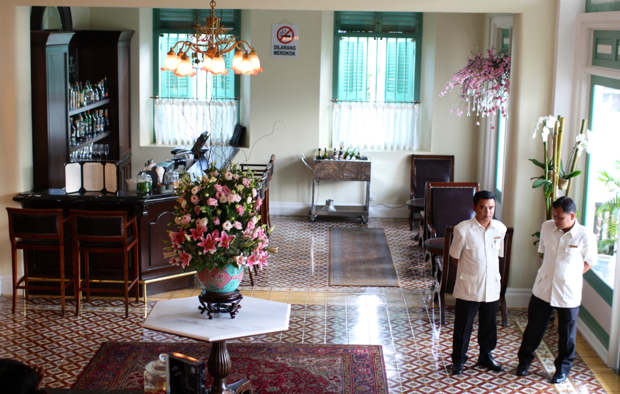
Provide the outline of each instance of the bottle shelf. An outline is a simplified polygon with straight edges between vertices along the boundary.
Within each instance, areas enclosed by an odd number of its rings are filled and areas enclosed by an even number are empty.
[[[105,105],[110,103],[111,101],[109,98],[107,99],[101,100],[83,107],[69,111],[69,116],[71,116],[79,114],[87,111],[93,109],[98,108]]]
[[[93,143],[103,139],[111,135],[111,134],[110,130],[106,132],[102,133],[88,140],[70,148],[70,153],[76,151],[77,151]]]

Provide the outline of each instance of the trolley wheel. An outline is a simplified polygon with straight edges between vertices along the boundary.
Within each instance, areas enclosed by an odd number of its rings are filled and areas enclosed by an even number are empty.
[[[361,224],[367,224],[368,222],[368,218],[363,216],[361,216]]]
[[[315,222],[316,216],[317,215],[314,215],[310,214],[309,217],[309,221],[311,222]]]

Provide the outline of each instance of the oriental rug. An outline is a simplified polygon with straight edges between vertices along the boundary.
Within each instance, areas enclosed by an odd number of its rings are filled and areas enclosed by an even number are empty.
[[[257,393],[313,394],[322,393],[363,394],[388,393],[386,373],[383,361],[382,347],[378,345],[336,345],[229,343],[227,348],[231,358],[232,368],[231,373],[226,379],[230,384],[243,378],[249,379]],[[194,343],[132,342],[104,342],[99,350],[73,386],[74,389],[133,390],[142,390],[144,369],[147,363],[157,359],[160,353],[176,352],[207,361],[212,344],[201,342]],[[206,387],[210,387],[212,380],[208,377]]]
[[[339,228],[331,227],[330,232],[330,264],[329,285],[334,286],[378,286],[399,287],[398,278],[395,270],[384,230],[380,228]]]

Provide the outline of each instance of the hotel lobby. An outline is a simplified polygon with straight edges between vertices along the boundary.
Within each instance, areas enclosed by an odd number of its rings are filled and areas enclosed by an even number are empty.
[[[620,296],[613,291],[617,278],[606,284],[605,277],[586,278],[578,328],[578,355],[567,385],[559,388],[548,383],[554,369],[543,352],[556,352],[555,327],[552,323],[529,376],[516,377],[516,355],[524,327],[528,302],[541,261],[532,236],[546,219],[542,188],[532,189],[533,178],[540,177],[540,170],[528,159],[543,157],[540,139],[531,139],[539,118],[550,114],[566,116],[565,158],[580,130],[581,119],[593,118],[591,96],[598,77],[620,81],[620,67],[592,63],[593,52],[610,50],[617,55],[619,47],[596,41],[597,31],[612,32],[620,30],[620,10],[595,0],[458,1],[390,0],[377,4],[369,1],[307,2],[224,0],[217,3],[217,9],[240,10],[240,38],[249,42],[260,55],[262,73],[238,77],[238,123],[248,128],[233,163],[267,163],[273,153],[277,158],[269,195],[271,224],[275,226],[269,244],[280,249],[269,258],[267,266],[254,275],[252,286],[247,270],[240,288],[244,296],[292,305],[288,331],[229,340],[229,344],[381,345],[385,386],[389,392],[518,392],[620,392],[618,376],[620,345]],[[450,358],[454,311],[449,306],[446,325],[439,324],[439,307],[433,302],[431,265],[417,241],[420,229],[410,230],[406,202],[410,199],[411,155],[454,155],[454,181],[479,183],[481,188],[500,192],[495,216],[515,231],[512,243],[512,260],[507,296],[509,327],[498,326],[498,345],[494,354],[506,371],[496,374],[475,366],[477,351],[475,328],[463,376],[450,375]],[[338,11],[408,12],[422,14],[416,137],[413,148],[363,149],[372,164],[368,223],[346,218],[309,218],[312,203],[331,199],[340,205],[363,206],[366,189],[361,183],[324,181],[313,191],[313,175],[300,158],[316,156],[318,148],[336,149],[332,129],[334,50],[334,25]],[[202,289],[188,277],[182,285],[148,284],[148,303],[131,301],[127,320],[122,299],[96,296],[82,303],[82,316],[74,316],[73,296],[67,296],[67,313],[61,317],[59,295],[33,296],[26,302],[20,296],[16,314],[11,314],[12,292],[11,252],[7,215],[0,217],[0,268],[1,358],[41,362],[48,371],[43,387],[67,389],[77,383],[103,342],[138,342],[195,343],[192,339],[142,328],[143,321],[158,301],[197,296]],[[155,132],[156,60],[157,35],[155,9],[208,9],[207,2],[184,0],[173,5],[161,0],[94,0],[86,4],[77,0],[61,4],[70,8],[74,31],[133,31],[128,49],[127,121],[129,177],[135,177],[147,161],[166,162],[177,144],[158,143]],[[36,195],[37,173],[50,172],[38,163],[38,148],[46,142],[32,132],[38,125],[32,76],[30,23],[32,0],[7,0],[0,21],[0,46],[6,59],[0,63],[0,118],[3,122],[0,161],[5,173],[0,189],[2,207],[20,208],[14,196],[26,192]],[[503,122],[503,151],[499,155],[497,125],[488,119],[454,113],[461,101],[456,92],[439,97],[450,77],[465,65],[472,52],[491,48],[493,31],[509,23],[512,64],[507,118]],[[371,228],[384,229],[399,286],[329,286],[330,228]],[[582,216],[577,219],[592,227],[594,197],[589,191],[597,172],[589,169],[597,156],[618,156],[612,152],[582,157],[571,193]],[[298,57],[286,59],[270,55],[272,26],[287,23],[299,27]],[[606,260],[612,272],[617,261],[615,254]],[[35,6],[59,6],[51,1],[43,0]],[[120,149],[110,154],[120,162]]]

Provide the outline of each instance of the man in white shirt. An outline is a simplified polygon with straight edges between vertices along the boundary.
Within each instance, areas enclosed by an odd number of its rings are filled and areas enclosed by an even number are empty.
[[[495,197],[490,191],[479,191],[474,196],[474,207],[475,217],[460,223],[454,228],[454,235],[450,250],[450,255],[457,266],[457,276],[453,293],[456,299],[454,333],[453,335],[452,374],[461,374],[465,363],[475,316],[479,312],[478,342],[480,347],[480,355],[477,364],[497,372],[502,371],[503,367],[493,359],[491,352],[496,346],[497,338],[496,317],[501,286],[501,277],[499,271],[499,257],[503,255],[503,245],[506,226],[493,218],[495,206]]]
[[[560,383],[566,380],[572,366],[575,355],[577,320],[582,293],[583,274],[597,263],[597,242],[594,234],[576,221],[576,206],[572,199],[560,196],[552,205],[553,220],[548,220],[542,224],[538,252],[544,254],[542,266],[538,271],[528,309],[528,322],[518,354],[519,362],[516,373],[519,377],[527,375],[531,363],[535,357],[534,352],[541,342],[554,309],[558,311],[558,355],[555,361],[556,370],[550,383]]]

